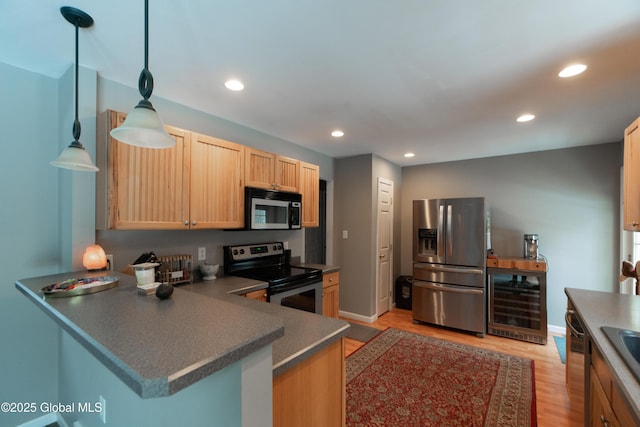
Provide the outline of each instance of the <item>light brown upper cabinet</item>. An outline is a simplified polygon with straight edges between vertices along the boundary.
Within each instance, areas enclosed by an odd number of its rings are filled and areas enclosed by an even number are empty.
[[[629,126],[625,129],[624,138],[624,154],[623,181],[624,229],[630,231],[640,231],[640,132],[639,128],[640,124],[640,116]]]
[[[302,195],[302,227],[319,227],[319,202],[320,190],[319,185],[320,181],[319,172],[319,166],[304,162],[300,162],[300,176],[299,180],[300,186],[300,192]]]
[[[244,224],[244,165],[245,147],[239,144],[204,135],[193,133],[192,138],[191,163],[191,228],[241,228]]]
[[[219,228],[238,228],[244,225],[243,210],[244,147],[238,144],[194,133],[169,126],[164,127],[176,140],[176,146],[166,149],[141,148],[122,143],[109,136],[109,130],[122,124],[127,114],[108,110],[99,120],[98,131],[104,140],[98,146],[98,161],[101,170],[97,179],[97,229],[136,229],[141,230]]]
[[[98,118],[97,162],[100,169],[97,176],[96,195],[96,225],[97,229],[150,230],[183,229],[235,229],[244,227],[244,187],[247,186],[301,193],[303,206],[302,227],[317,227],[319,223],[319,166],[255,149],[232,142],[166,125],[167,132],[176,139],[176,146],[166,149],[141,148],[122,143],[110,137],[109,132],[123,123],[127,114],[108,110]]]
[[[108,135],[110,130],[121,125],[126,118],[126,114],[108,110],[100,119],[102,127],[99,131],[103,139],[98,148],[98,160],[101,164],[98,178],[97,205],[96,211],[98,216],[97,227],[105,229],[183,229],[185,221],[189,220],[189,175],[188,164],[191,133],[180,129],[166,126],[168,133],[176,139],[176,146],[165,149],[152,149],[136,147],[119,142]]]
[[[253,148],[245,147],[246,151],[245,158],[245,186],[293,192],[299,192],[299,174],[300,162],[297,160],[278,155]]]

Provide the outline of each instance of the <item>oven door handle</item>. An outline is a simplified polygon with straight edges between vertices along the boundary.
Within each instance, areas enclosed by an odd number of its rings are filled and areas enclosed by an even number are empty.
[[[572,323],[571,320],[571,316],[576,314],[574,310],[567,310],[565,314],[565,319],[566,325],[577,338],[582,339],[584,338],[584,332],[582,332],[578,331]]]

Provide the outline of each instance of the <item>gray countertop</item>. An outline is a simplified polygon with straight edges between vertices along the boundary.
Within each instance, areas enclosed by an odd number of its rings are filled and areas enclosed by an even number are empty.
[[[234,277],[178,286],[170,299],[162,301],[153,296],[138,296],[133,276],[109,272],[121,280],[117,287],[103,292],[68,298],[45,298],[38,292],[42,287],[68,278],[92,276],[84,272],[78,272],[16,281],[16,287],[42,309],[109,369],[139,395],[144,398],[168,396],[271,343],[273,350],[274,376],[279,374],[345,334],[349,327],[347,322],[237,296],[247,292],[266,288],[267,283]]]
[[[345,321],[303,311],[238,296],[236,294],[249,292],[265,288],[266,284],[255,281],[233,277],[226,277],[214,281],[197,283],[180,287],[181,290],[224,300],[245,308],[281,319],[284,325],[284,337],[280,338],[273,342],[273,372],[275,376],[285,371],[299,362],[305,359],[340,337],[344,336],[349,328],[349,323]],[[242,291],[238,291],[237,284],[242,284]],[[249,283],[253,282],[253,286]]]
[[[640,296],[578,289],[566,288],[565,292],[579,315],[584,322],[585,331],[599,350],[611,368],[629,405],[636,419],[640,420],[640,384],[635,378],[615,348],[601,330],[601,326],[609,326],[640,331]]]

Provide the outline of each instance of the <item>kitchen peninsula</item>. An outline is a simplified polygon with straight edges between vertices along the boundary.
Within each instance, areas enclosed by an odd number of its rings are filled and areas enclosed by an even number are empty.
[[[271,415],[271,379],[311,360],[326,349],[338,346],[342,349],[342,339],[348,328],[347,322],[244,298],[239,295],[264,287],[263,282],[232,277],[177,287],[170,299],[162,301],[153,296],[136,295],[135,278],[117,273],[120,281],[118,287],[102,292],[68,298],[44,298],[38,290],[45,286],[71,277],[87,277],[86,271],[74,274],[63,274],[16,281],[16,287],[60,325],[73,342],[69,346],[82,347],[125,386],[119,393],[133,392],[127,401],[105,394],[110,420],[149,421],[149,414],[146,410],[143,418],[135,418],[142,408],[152,405],[166,412],[189,411],[175,420],[192,425],[210,425],[211,417],[221,416],[215,409],[233,412],[227,416],[231,425],[271,425],[271,416],[265,417],[265,410]],[[228,395],[238,400],[232,404],[214,401],[217,395]],[[214,399],[198,406],[203,390]],[[60,357],[63,365],[76,356],[63,353]],[[246,415],[257,408],[264,408],[250,420]],[[167,423],[167,413],[161,414],[158,419]],[[83,425],[94,425],[92,420],[82,419]],[[87,372],[82,382],[89,382]],[[73,389],[86,388],[83,383]],[[70,382],[65,377],[60,382]]]
[[[585,336],[584,403],[588,402],[585,416],[590,418],[591,422],[586,418],[585,426],[598,424],[615,426],[640,425],[640,385],[601,328],[606,326],[640,331],[640,296],[580,289],[566,288],[565,292],[569,301],[577,314],[584,329]]]

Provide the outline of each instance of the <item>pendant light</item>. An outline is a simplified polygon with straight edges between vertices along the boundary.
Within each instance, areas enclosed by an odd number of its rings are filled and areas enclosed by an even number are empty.
[[[60,9],[61,13],[66,20],[75,26],[75,118],[73,126],[73,133],[74,141],[67,147],[63,151],[58,158],[49,164],[57,167],[79,171],[97,172],[99,170],[93,163],[88,153],[80,142],[81,126],[78,117],[78,82],[79,78],[78,63],[78,39],[79,27],[86,28],[92,26],[94,21],[88,14],[78,9],[69,6],[65,6]]]
[[[148,66],[148,0],[145,0],[145,57],[144,68],[139,76],[138,87],[140,93],[143,98],[130,112],[122,125],[110,131],[112,137],[124,143],[135,146],[149,148],[168,148],[173,147],[176,143],[175,139],[167,133],[160,118],[149,100],[153,90],[153,78]]]

